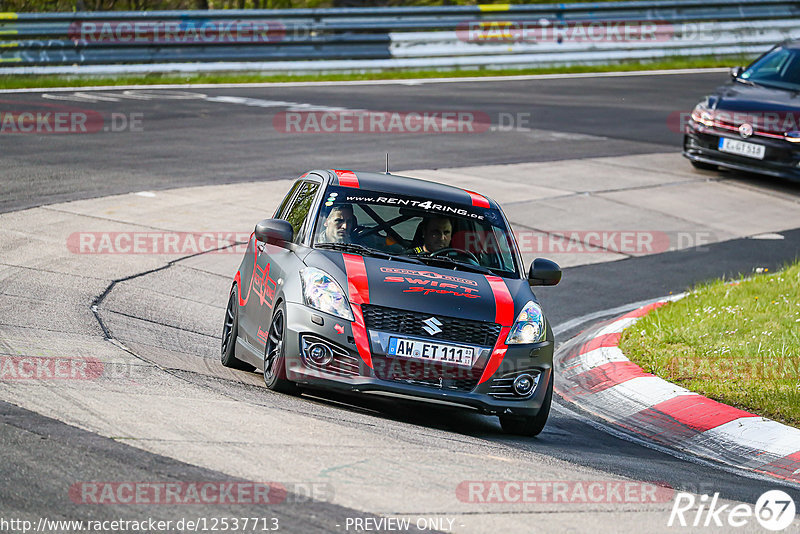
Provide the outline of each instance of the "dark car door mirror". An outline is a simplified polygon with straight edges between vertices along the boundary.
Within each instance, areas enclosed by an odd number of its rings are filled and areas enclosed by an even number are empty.
[[[560,281],[563,273],[557,263],[543,258],[536,258],[532,263],[529,272],[528,281],[531,286],[552,286],[557,285]]]
[[[735,66],[737,67],[732,67],[729,72],[732,79],[736,79],[740,77],[740,76],[744,70],[744,67],[740,66]]]
[[[278,244],[282,244],[286,242],[292,242],[294,233],[292,226],[289,222],[279,219],[266,219],[259,222],[255,227],[255,236],[258,241],[266,243],[269,242]]]

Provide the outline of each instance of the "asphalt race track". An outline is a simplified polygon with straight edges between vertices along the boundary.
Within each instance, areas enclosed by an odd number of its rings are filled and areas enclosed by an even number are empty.
[[[70,236],[79,231],[220,231],[249,233],[257,220],[269,216],[294,177],[313,168],[381,170],[388,151],[392,170],[468,186],[498,199],[514,225],[536,234],[571,229],[659,230],[672,240],[694,235],[695,241],[641,254],[604,250],[597,254],[554,252],[565,269],[562,285],[537,291],[560,342],[635,303],[683,291],[700,281],[778,268],[800,254],[800,185],[738,173],[700,173],[680,157],[679,117],[727,75],[714,71],[664,75],[609,76],[443,83],[415,82],[161,89],[56,90],[2,93],[0,107],[5,112],[67,111],[102,118],[94,133],[21,133],[0,136],[0,355],[96,358],[119,371],[88,381],[0,381],[0,519],[159,520],[241,517],[276,518],[282,532],[433,531],[472,532],[639,532],[728,531],[724,528],[667,527],[673,496],[654,502],[600,500],[592,502],[481,503],[467,500],[458,489],[464,481],[635,481],[752,505],[767,490],[781,488],[800,505],[800,487],[616,437],[590,416],[557,399],[546,429],[537,439],[504,436],[496,419],[444,408],[308,392],[297,398],[266,391],[259,374],[227,370],[218,363],[219,335],[227,292],[240,255],[227,253],[85,255],[70,249]],[[278,126],[280,113],[316,110],[463,111],[478,117],[478,133],[284,133]],[[93,482],[183,483],[200,481],[224,484],[276,481],[284,493],[268,506],[240,500],[232,504],[89,504],[79,493]],[[380,518],[410,518],[408,531]],[[754,521],[741,532],[763,531]],[[800,532],[797,519],[785,532]]]

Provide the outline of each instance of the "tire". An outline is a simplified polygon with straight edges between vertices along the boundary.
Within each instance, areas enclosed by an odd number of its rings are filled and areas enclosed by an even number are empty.
[[[523,417],[503,416],[499,416],[501,427],[505,433],[530,437],[536,436],[541,433],[545,426],[548,419],[551,405],[553,389],[553,379],[551,374],[551,378],[548,386],[546,395],[539,412],[536,416]]]
[[[298,391],[297,385],[286,379],[285,354],[286,314],[284,304],[280,303],[275,310],[269,330],[264,357],[264,380],[266,387],[273,391],[295,395]]]
[[[235,369],[247,371],[254,371],[255,367],[236,358],[235,353],[236,340],[238,336],[238,320],[239,308],[237,291],[237,287],[234,283],[230,294],[223,325],[221,349],[221,355],[220,360],[223,366]]]
[[[700,170],[713,171],[719,170],[717,165],[716,165],[703,162],[690,160],[693,167]]]

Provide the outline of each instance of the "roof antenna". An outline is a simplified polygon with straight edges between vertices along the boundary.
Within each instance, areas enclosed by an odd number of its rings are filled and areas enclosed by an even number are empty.
[[[388,175],[390,174],[389,169],[389,154],[387,151],[386,155],[386,159],[385,174]]]

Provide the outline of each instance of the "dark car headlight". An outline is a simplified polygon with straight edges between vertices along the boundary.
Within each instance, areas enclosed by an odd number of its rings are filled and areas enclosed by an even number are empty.
[[[707,106],[707,101],[703,101],[695,106],[691,114],[691,118],[696,122],[708,127],[712,127],[714,124],[715,116],[715,112]]]
[[[354,318],[348,299],[340,286],[328,273],[313,267],[306,267],[300,271],[305,305],[352,322]]]
[[[784,139],[789,142],[794,143],[800,143],[800,131],[789,131],[784,134]]]

